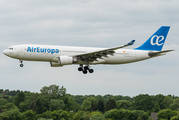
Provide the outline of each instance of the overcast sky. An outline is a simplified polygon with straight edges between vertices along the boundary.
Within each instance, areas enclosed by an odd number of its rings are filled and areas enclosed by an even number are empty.
[[[0,0],[0,82],[0,88],[2,89],[19,90],[35,92],[40,92],[41,87],[54,84],[65,87],[68,93],[75,95],[87,95],[91,94],[98,95],[103,95],[107,94],[129,96],[136,96],[140,94],[147,94],[151,95],[162,94],[167,95],[169,94],[179,96],[179,78],[178,80],[179,67],[179,0],[14,0]],[[96,71],[94,73],[85,75],[77,71],[78,65],[73,65],[55,68],[51,68],[49,62],[34,62],[24,61],[24,68],[19,67],[19,61],[3,55],[2,51],[12,45],[23,44],[38,44],[59,45],[76,46],[99,47],[112,47],[125,44],[134,39],[136,40],[135,44],[127,48],[132,49],[142,44],[160,27],[165,25],[171,26],[170,30],[163,49],[175,49],[174,52],[167,53],[167,55],[144,61],[129,64],[119,65],[95,65],[91,67]]]

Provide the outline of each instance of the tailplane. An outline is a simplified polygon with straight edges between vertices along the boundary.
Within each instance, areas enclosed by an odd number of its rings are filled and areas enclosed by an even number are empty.
[[[170,26],[162,26],[150,37],[144,44],[137,48],[134,49],[138,50],[142,50],[157,51],[161,51],[163,46],[169,30],[170,28]]]

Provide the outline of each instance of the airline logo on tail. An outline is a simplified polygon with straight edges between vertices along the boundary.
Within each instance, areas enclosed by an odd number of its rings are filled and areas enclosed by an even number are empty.
[[[151,39],[150,43],[151,41],[151,45],[155,45],[159,46],[163,45],[164,41],[164,36],[160,36],[154,35]],[[155,42],[155,43],[154,44],[154,42]]]
[[[169,30],[171,28],[168,26],[161,26],[147,41],[143,44],[137,48],[134,49],[138,50],[142,50],[155,51],[161,51],[163,46]]]

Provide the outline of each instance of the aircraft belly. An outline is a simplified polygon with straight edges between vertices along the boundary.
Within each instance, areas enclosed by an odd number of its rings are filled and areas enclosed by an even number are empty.
[[[18,59],[26,60],[33,61],[51,61],[55,56],[50,54],[44,53],[22,53],[24,54],[19,54],[18,57]]]

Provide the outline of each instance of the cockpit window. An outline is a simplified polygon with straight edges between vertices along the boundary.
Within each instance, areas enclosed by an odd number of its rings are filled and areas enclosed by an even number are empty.
[[[13,50],[13,48],[9,48],[9,50]]]

